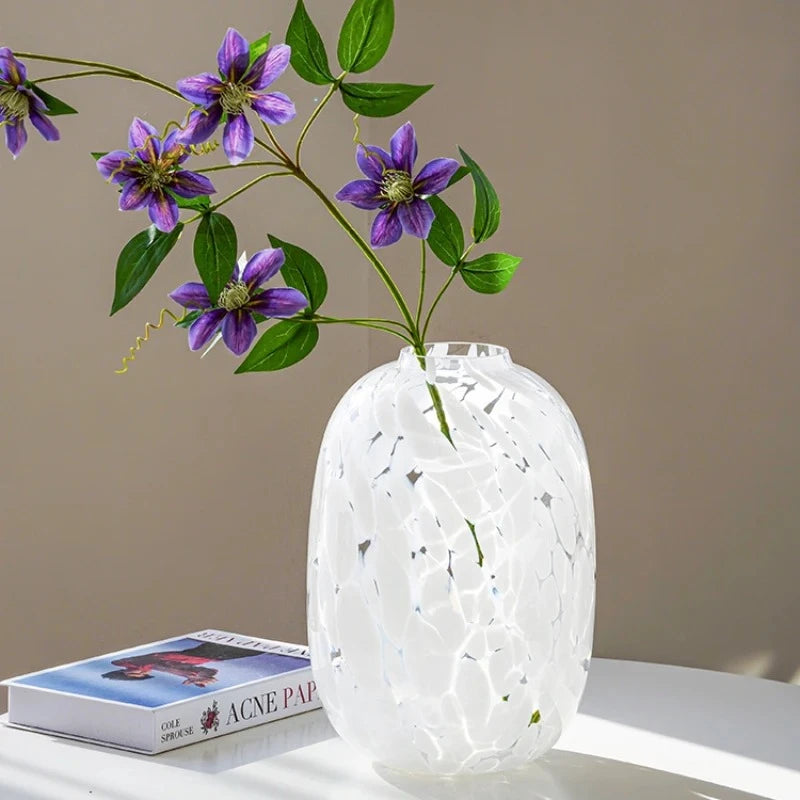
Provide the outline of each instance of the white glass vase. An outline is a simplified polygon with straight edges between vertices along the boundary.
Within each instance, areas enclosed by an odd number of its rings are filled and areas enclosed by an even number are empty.
[[[322,702],[334,727],[344,739],[384,766],[411,772],[476,773],[516,768],[551,749],[575,713],[586,682],[593,635],[595,570],[593,501],[587,458],[578,426],[562,398],[538,375],[513,363],[506,348],[483,344],[447,343],[429,345],[423,359],[406,347],[397,361],[370,371],[345,394],[330,419],[320,450],[311,509],[308,578],[308,621],[313,670]],[[450,438],[445,435],[432,398],[440,399]]]

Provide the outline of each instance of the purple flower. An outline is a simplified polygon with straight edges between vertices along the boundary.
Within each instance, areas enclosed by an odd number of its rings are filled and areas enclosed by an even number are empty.
[[[357,146],[357,164],[368,180],[355,180],[345,185],[336,195],[336,199],[349,202],[359,208],[368,210],[381,209],[374,221],[371,232],[372,247],[382,247],[396,243],[404,232],[422,239],[427,239],[435,215],[426,198],[445,189],[459,165],[455,159],[439,158],[426,164],[414,179],[412,173],[418,150],[413,125],[409,122],[396,131],[390,142],[391,154],[378,147]]]
[[[124,211],[136,210],[147,207],[151,221],[163,232],[170,232],[178,223],[179,211],[175,196],[186,199],[211,194],[216,191],[209,179],[200,174],[180,169],[180,165],[190,156],[189,148],[179,141],[179,131],[173,131],[162,141],[154,127],[141,119],[135,117],[129,131],[129,151],[119,150],[110,152],[97,161],[98,170],[107,180],[122,185],[119,208]]]
[[[209,139],[224,118],[223,147],[230,163],[238,164],[250,155],[254,145],[254,133],[244,114],[244,108],[250,106],[265,123],[279,125],[291,121],[296,115],[295,105],[285,94],[279,92],[267,93],[262,92],[285,71],[289,63],[292,48],[284,44],[275,45],[249,65],[249,44],[236,29],[229,28],[224,38],[217,57],[220,78],[207,72],[178,81],[177,88],[186,99],[202,108],[191,113],[182,138],[186,143],[197,144]]]
[[[189,327],[189,345],[192,350],[202,349],[221,327],[223,342],[236,355],[241,355],[249,349],[257,332],[254,314],[272,318],[288,318],[307,307],[309,302],[300,291],[292,288],[274,288],[262,290],[260,285],[275,275],[285,263],[283,249],[266,249],[258,252],[244,265],[243,260],[235,266],[230,280],[218,298],[216,305],[212,303],[203,283],[189,282],[179,287],[169,295],[178,304],[188,309],[201,310],[201,314]]]
[[[15,58],[11,50],[6,47],[0,47],[0,125],[5,128],[6,145],[16,160],[27,141],[27,132],[23,122],[27,116],[46,141],[57,141],[60,137],[58,130],[45,114],[47,108],[45,104],[26,84],[27,75],[25,66]]]

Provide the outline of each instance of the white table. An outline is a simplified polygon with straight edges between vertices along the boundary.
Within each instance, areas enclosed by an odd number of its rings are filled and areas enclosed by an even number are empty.
[[[713,672],[641,663],[594,659],[580,715],[554,751],[523,771],[474,779],[440,779],[376,774],[371,765],[335,735],[321,710],[153,757],[140,756],[0,726],[0,799],[5,800],[290,800],[397,800],[412,798],[459,800],[800,800],[800,687]]]

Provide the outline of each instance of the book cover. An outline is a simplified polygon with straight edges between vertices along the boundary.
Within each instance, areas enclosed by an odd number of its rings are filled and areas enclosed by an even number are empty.
[[[9,687],[8,724],[151,754],[157,753],[320,707],[306,646],[249,637],[217,630],[206,630],[12,678],[1,683]]]

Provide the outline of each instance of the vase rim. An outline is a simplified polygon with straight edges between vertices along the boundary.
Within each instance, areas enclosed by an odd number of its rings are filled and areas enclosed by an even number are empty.
[[[424,344],[426,355],[420,357],[411,346],[402,348],[399,357],[399,362],[403,365],[410,363],[418,364],[420,358],[424,358],[426,362],[437,365],[447,362],[481,361],[487,366],[491,363],[508,363],[510,359],[509,349],[504,346],[480,342],[456,341],[443,341],[439,342],[428,342]]]

